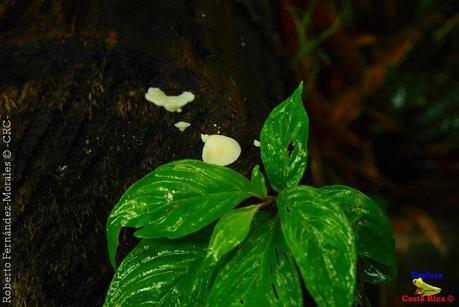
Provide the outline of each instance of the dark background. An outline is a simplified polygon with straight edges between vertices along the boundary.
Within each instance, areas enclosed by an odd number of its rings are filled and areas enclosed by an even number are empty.
[[[410,272],[442,272],[445,277],[431,283],[444,289],[442,294],[455,293],[459,279],[458,255],[459,147],[459,1],[348,0],[312,1],[300,0],[226,1],[20,0],[0,1],[0,114],[3,119],[8,113],[13,123],[14,183],[14,306],[100,306],[113,273],[107,258],[105,238],[105,222],[110,210],[129,185],[162,163],[181,158],[200,158],[201,148],[200,134],[221,132],[241,142],[243,155],[232,167],[246,174],[259,159],[258,150],[252,145],[269,111],[292,91],[301,79],[305,81],[305,105],[311,121],[308,171],[303,182],[314,185],[337,183],[355,186],[374,198],[387,212],[394,227],[399,263],[398,279],[391,285],[366,287],[369,300],[376,306],[401,306],[401,294],[414,294]],[[150,86],[157,86],[172,95],[191,90],[197,97],[181,114],[167,112],[147,102],[143,95]],[[122,235],[121,254],[126,253],[133,245],[128,232]],[[192,126],[182,134],[172,126],[179,120],[191,121]]]

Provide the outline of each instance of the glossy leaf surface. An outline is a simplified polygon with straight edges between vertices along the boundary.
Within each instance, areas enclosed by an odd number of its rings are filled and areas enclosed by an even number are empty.
[[[251,178],[252,188],[255,194],[260,198],[266,197],[268,193],[266,185],[266,181],[264,176],[262,172],[260,170],[258,165],[256,165],[253,169]]]
[[[118,306],[139,306],[143,305],[160,306],[198,306],[202,304],[200,295],[190,295],[194,293],[198,293],[196,289],[208,287],[208,271],[204,269],[201,263],[205,254],[205,242],[196,242],[196,240],[176,240],[172,241],[164,239],[159,240],[145,239],[139,243],[123,261],[116,272],[106,296],[105,307]]]
[[[300,186],[281,192],[277,200],[282,230],[287,243],[299,267],[307,288],[319,306],[352,306],[356,281],[356,255],[353,231],[348,219],[337,204],[323,199],[315,188],[304,186]]]
[[[193,160],[182,160],[162,165],[138,181],[128,189],[111,213],[107,222],[107,237],[110,259],[114,266],[119,233],[122,227],[128,227],[141,228],[134,234],[140,238],[178,238],[194,232],[214,221],[228,210],[235,207],[243,200],[252,196],[250,191],[251,183],[244,177],[235,171],[228,168],[207,164],[201,161]]]
[[[261,156],[266,173],[273,189],[279,192],[285,188],[297,185],[303,176],[306,167],[307,159],[307,142],[309,130],[309,121],[303,105],[302,98],[303,85],[302,82],[292,95],[273,110],[270,114],[265,122],[261,132]]]
[[[249,233],[251,224],[254,216],[260,207],[260,205],[253,205],[247,207],[230,210],[223,215],[217,223],[211,237],[208,249],[208,254],[212,257],[214,262],[218,262],[224,255],[236,247],[244,240],[245,240]]]
[[[390,224],[386,216],[381,210],[377,204],[364,194],[357,190],[346,186],[334,185],[336,186],[326,186],[319,189],[320,194],[326,199],[332,202],[339,204],[353,226],[356,237],[356,246],[358,255],[361,257],[361,261],[365,274],[365,280],[374,283],[384,282],[393,279],[396,273],[396,268],[395,245],[393,235]]]
[[[208,299],[208,306],[302,306],[302,298],[301,285],[293,258],[280,232],[278,222],[272,220],[257,227],[241,245],[234,257],[228,262],[218,274]]]

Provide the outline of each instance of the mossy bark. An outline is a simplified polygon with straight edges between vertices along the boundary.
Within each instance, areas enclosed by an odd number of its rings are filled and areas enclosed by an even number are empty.
[[[162,163],[181,158],[200,158],[202,145],[199,134],[220,132],[238,140],[242,147],[242,156],[232,167],[247,174],[258,159],[258,149],[251,143],[257,138],[264,119],[272,107],[295,86],[289,83],[285,59],[277,50],[273,36],[269,6],[259,7],[258,1],[239,3],[235,1],[127,1],[26,0],[4,2],[0,6],[0,114],[2,118],[8,114],[13,123],[14,185],[14,257],[13,306],[100,306],[113,273],[107,257],[105,237],[105,223],[109,212],[129,185]],[[149,86],[156,86],[171,94],[180,94],[184,89],[194,92],[197,98],[180,113],[169,113],[145,100],[144,94]],[[172,124],[182,119],[193,125],[181,134]],[[126,243],[120,246],[125,253],[130,245]]]

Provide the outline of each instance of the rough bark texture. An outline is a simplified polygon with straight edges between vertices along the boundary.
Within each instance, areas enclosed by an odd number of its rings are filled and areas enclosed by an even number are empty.
[[[181,158],[200,158],[201,148],[200,133],[222,133],[240,141],[243,151],[242,156],[232,167],[247,174],[258,159],[258,150],[252,145],[268,112],[293,87],[288,82],[285,61],[276,49],[272,34],[268,28],[259,26],[257,20],[263,19],[263,25],[269,25],[270,13],[265,6],[254,9],[257,2],[241,3],[233,1],[127,1],[26,0],[1,2],[0,7],[0,116],[10,115],[13,125],[14,147],[14,306],[100,306],[113,273],[107,257],[105,237],[105,223],[110,210],[129,185],[162,163]],[[184,89],[194,92],[197,98],[180,113],[169,113],[145,101],[144,94],[149,86],[158,86],[170,94],[180,94]],[[182,134],[172,125],[179,120],[189,121],[193,125]],[[121,245],[122,252],[128,249],[127,243]],[[254,10],[265,15],[254,15]]]

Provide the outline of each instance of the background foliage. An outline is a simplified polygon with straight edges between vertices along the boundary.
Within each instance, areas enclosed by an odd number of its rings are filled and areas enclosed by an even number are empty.
[[[441,283],[446,290],[454,294],[454,285],[459,279],[456,260],[458,241],[453,230],[458,222],[459,174],[459,82],[457,78],[459,67],[459,4],[455,1],[400,1],[396,0],[374,1],[310,1],[282,0],[280,6],[283,10],[281,21],[284,42],[297,66],[293,68],[301,78],[309,78],[310,94],[307,104],[312,125],[311,148],[312,175],[310,180],[317,184],[333,182],[350,182],[364,191],[379,195],[380,203],[386,207],[395,230],[399,265],[398,282],[392,286],[366,289],[372,293],[372,301],[382,306],[401,306],[400,295],[413,292],[410,277],[411,271],[438,271],[446,273]],[[303,46],[329,29],[339,20],[339,28],[322,43],[299,60],[295,58]],[[298,33],[305,34],[305,29],[298,29],[298,11],[311,16],[307,29],[307,40],[298,38]]]

